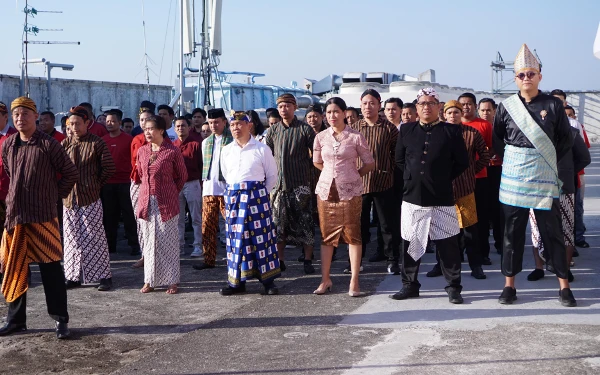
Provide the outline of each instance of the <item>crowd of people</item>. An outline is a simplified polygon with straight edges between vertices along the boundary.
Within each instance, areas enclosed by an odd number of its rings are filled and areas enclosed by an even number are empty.
[[[486,279],[482,265],[491,265],[489,236],[492,226],[495,249],[502,255],[500,267],[506,281],[498,302],[511,305],[517,298],[514,278],[522,269],[527,221],[531,220],[536,268],[528,277],[532,282],[544,277],[544,267],[557,275],[562,306],[577,306],[569,284],[574,278],[569,269],[577,247],[587,247],[582,219],[583,169],[591,162],[586,135],[561,89],[548,94],[540,92],[541,64],[524,44],[515,61],[515,81],[520,91],[500,103],[468,93],[444,103],[432,87],[421,89],[413,103],[390,97],[383,104],[379,92],[370,88],[360,95],[360,109],[349,107],[339,96],[309,107],[301,122],[295,96],[283,93],[277,100],[277,108],[267,109],[268,124],[263,124],[257,112],[194,109],[190,115],[177,116],[171,107],[144,101],[140,105],[138,127],[117,108],[95,117],[89,102],[73,107],[61,120],[63,134],[55,130],[53,112],[40,112],[31,98],[19,97],[8,107],[0,101],[0,220],[5,224],[0,251],[3,294],[8,304],[8,316],[0,336],[26,330],[26,299],[31,263],[38,263],[50,315],[56,322],[57,338],[68,338],[67,290],[97,281],[99,292],[112,289],[110,254],[117,251],[117,232],[121,221],[132,256],[141,256],[132,267],[144,267],[143,294],[165,286],[167,295],[178,294],[181,255],[204,259],[192,267],[200,271],[216,268],[218,243],[225,245],[227,257],[227,284],[219,291],[223,296],[245,293],[247,279],[258,278],[267,296],[280,293],[274,281],[286,270],[286,247],[301,247],[304,273],[314,274],[315,227],[320,227],[321,281],[313,294],[324,295],[332,290],[331,264],[341,243],[348,244],[349,297],[361,296],[359,278],[373,226],[377,226],[377,249],[368,262],[386,262],[388,273],[401,276],[403,288],[389,297],[398,301],[419,296],[418,270],[424,253],[435,252],[437,262],[426,277],[445,276],[449,303],[462,304],[461,265],[465,251],[473,278]],[[191,228],[193,250],[188,255],[185,238],[186,224]],[[6,125],[10,114],[15,128]]]

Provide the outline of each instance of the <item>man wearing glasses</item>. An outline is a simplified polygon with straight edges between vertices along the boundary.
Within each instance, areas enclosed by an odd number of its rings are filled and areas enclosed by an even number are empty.
[[[453,192],[453,180],[462,174],[469,166],[469,159],[462,133],[462,128],[439,120],[439,96],[433,88],[426,88],[419,91],[417,98],[419,121],[401,125],[395,154],[397,167],[403,173],[404,191],[401,215],[401,234],[403,241],[402,251],[403,257],[402,278],[403,288],[397,293],[391,296],[392,299],[402,300],[419,296],[420,284],[417,279],[421,258],[425,253],[429,238],[435,243],[440,259],[440,267],[447,282],[446,291],[452,304],[463,304],[461,280],[461,253],[458,242],[458,237],[460,230]]]
[[[540,63],[524,43],[513,65],[516,73],[515,81],[519,89],[519,93],[511,96],[499,105],[493,126],[493,144],[495,150],[503,160],[503,167],[499,199],[503,206],[505,223],[502,264],[501,269],[505,279],[505,286],[499,299],[500,304],[511,304],[517,299],[514,278],[522,269],[526,227],[529,209],[533,209],[543,244],[546,251],[547,268],[556,274],[560,283],[559,300],[564,307],[576,307],[576,301],[570,289],[568,278],[569,267],[561,224],[559,194],[562,184],[558,177],[557,163],[571,150],[573,139],[568,119],[561,100],[550,95],[543,94],[537,89],[542,78]]]

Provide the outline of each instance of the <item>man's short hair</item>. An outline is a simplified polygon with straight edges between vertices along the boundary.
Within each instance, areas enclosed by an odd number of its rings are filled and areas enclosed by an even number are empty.
[[[126,123],[131,123],[135,125],[135,123],[133,119],[129,118],[124,118],[122,121],[123,126]]]
[[[281,117],[278,114],[278,110],[275,108],[274,108],[270,107],[272,108],[267,108],[265,111],[266,117],[268,118],[272,117],[271,114],[273,113],[277,113],[278,116],[276,117]]]
[[[196,114],[196,113],[200,113],[205,119],[207,115],[207,113],[204,109],[200,108],[195,108],[192,112],[192,116]]]
[[[178,121],[185,121],[188,126],[190,126],[190,124],[191,124],[189,119],[185,116],[178,116],[175,120],[175,124]]]
[[[563,90],[559,89],[555,89],[551,91],[550,95],[555,96],[555,95],[560,96],[562,96],[566,101],[567,96],[565,92]]]
[[[83,107],[92,115],[94,115],[93,111],[93,107],[90,103],[86,102],[83,102],[78,105],[82,107]]]
[[[40,113],[40,117],[45,115],[50,116],[50,117],[54,123],[55,119],[55,116],[53,112],[49,111],[44,111]]]
[[[417,111],[416,110],[416,105],[412,103],[405,103],[402,107],[402,109],[409,109]]]
[[[122,121],[122,117],[123,115],[122,111],[118,110],[111,109],[113,110],[106,111],[105,114],[107,116],[115,116],[118,120],[120,122]]]
[[[478,108],[480,107],[482,103],[491,103],[494,110],[495,109],[497,108],[497,105],[493,98],[484,98],[479,101]]]
[[[565,111],[569,109],[572,110],[575,115],[576,115],[576,114],[575,110],[572,106],[568,105],[564,107],[565,109]]]
[[[358,119],[360,117],[360,113],[358,109],[354,107],[347,107],[346,111],[353,111],[355,114]]]
[[[470,93],[467,92],[460,95],[457,100],[460,101],[461,98],[470,98],[472,100],[473,104],[475,104],[477,103],[476,96],[474,94]]]
[[[397,106],[401,109],[402,109],[404,103],[403,102],[400,98],[395,97],[391,97],[384,101],[384,106],[390,103],[396,103]]]
[[[170,116],[174,116],[175,114],[173,108],[165,104],[164,104],[157,106],[157,113],[161,110],[167,110]]]

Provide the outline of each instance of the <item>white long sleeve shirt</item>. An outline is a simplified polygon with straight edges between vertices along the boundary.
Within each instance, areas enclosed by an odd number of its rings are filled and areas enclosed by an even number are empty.
[[[223,140],[223,135],[215,135],[213,150],[212,161],[210,171],[209,179],[205,180],[204,179],[202,192],[203,196],[223,196],[226,189],[226,183],[219,180],[219,166],[221,150],[221,143]],[[202,145],[203,159],[204,157],[205,141],[206,143],[208,138],[202,141]]]
[[[269,147],[266,145],[257,141],[254,137],[250,137],[248,143],[242,147],[235,140],[223,148],[221,158],[221,167],[222,173],[227,183],[230,184],[253,181],[260,181],[264,182],[268,193],[275,187],[277,179],[277,168],[275,160]]]

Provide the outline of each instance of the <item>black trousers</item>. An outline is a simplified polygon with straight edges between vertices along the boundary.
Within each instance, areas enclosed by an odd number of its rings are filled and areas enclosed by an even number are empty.
[[[137,233],[137,227],[130,196],[130,183],[124,183],[120,184],[107,184],[102,187],[101,194],[101,198],[103,209],[103,222],[106,234],[109,250],[111,252],[116,252],[117,234],[119,223],[122,216],[126,236],[128,241],[128,245],[135,249],[139,249],[139,245]]]
[[[489,211],[489,182],[487,177],[483,178],[477,178],[476,183],[475,192],[476,208],[478,220],[477,226],[478,234],[478,249],[482,258],[485,257],[489,258],[490,249],[489,240],[489,222],[490,218]]]
[[[390,261],[394,261],[398,262],[400,258],[400,235],[398,206],[393,188],[380,192],[363,194],[362,199],[361,228],[362,246],[363,250],[362,255],[364,257],[367,245],[370,241],[370,214],[371,204],[373,203],[376,209],[381,229],[381,237],[383,241],[383,251]]]
[[[67,294],[63,269],[60,261],[48,263],[39,263],[39,267],[45,294],[48,313],[52,319],[59,322],[68,323],[69,317],[67,310]],[[26,301],[27,293],[25,293],[14,301],[8,304],[8,310],[7,323],[18,324],[26,324]]]
[[[546,262],[548,270],[552,271],[560,278],[567,279],[569,267],[567,260],[567,255],[562,228],[559,199],[554,199],[551,210],[534,210],[534,212],[541,238],[543,244],[546,252]],[[505,229],[503,246],[502,267],[502,274],[511,278],[522,271],[522,266],[525,243],[526,229],[528,221],[529,209],[507,205],[503,204],[505,220]]]
[[[458,236],[458,241],[459,251],[466,250],[467,257],[469,265],[472,270],[476,267],[481,267],[483,263],[483,257],[478,249],[479,243],[479,237],[478,228],[477,224],[468,227],[460,230],[460,234]],[[439,251],[436,251],[436,255],[437,265],[440,266],[440,258]]]
[[[439,258],[441,270],[447,282],[446,291],[462,291],[461,280],[461,259],[458,238],[458,234],[448,238],[434,241]],[[417,291],[421,285],[418,281],[417,277],[419,270],[421,259],[415,261],[408,253],[410,241],[403,240],[403,254],[402,277],[403,286]]]
[[[493,231],[494,245],[497,250],[501,251],[504,235],[504,228],[503,207],[499,200],[500,182],[501,182],[502,166],[490,166],[488,169],[488,207],[489,217],[492,224]]]

